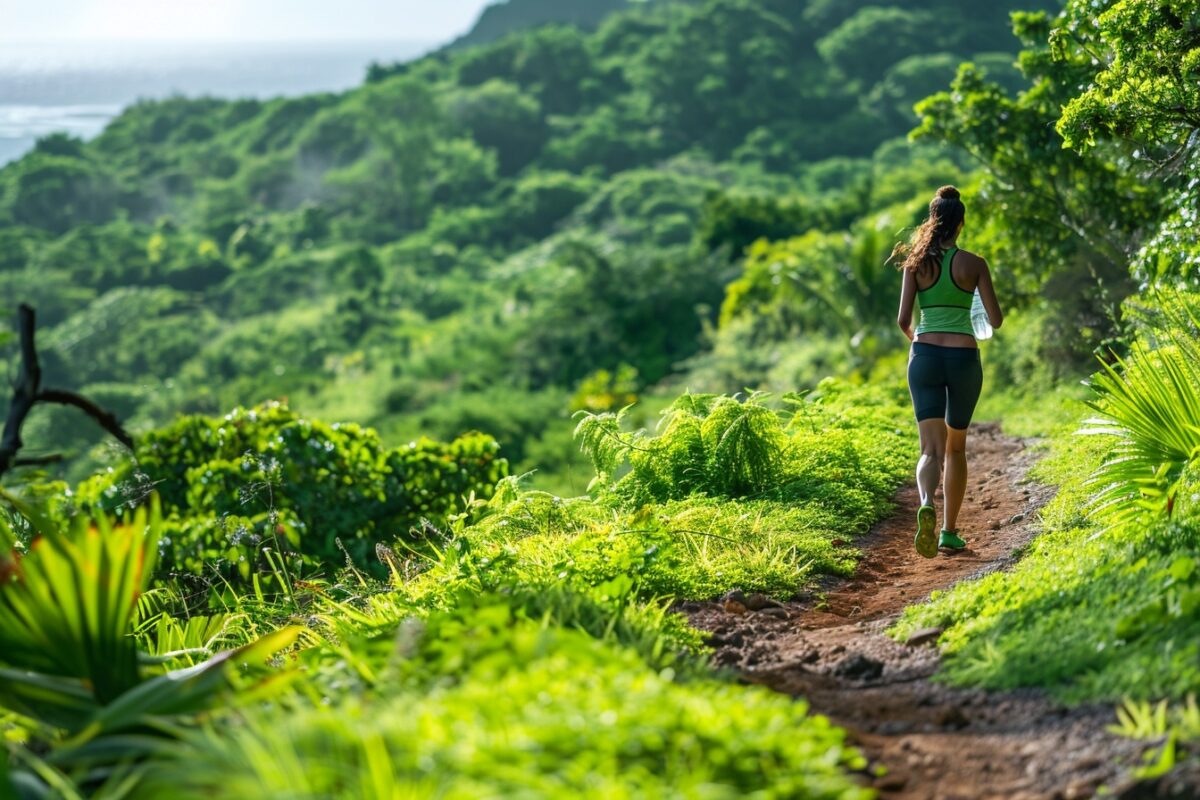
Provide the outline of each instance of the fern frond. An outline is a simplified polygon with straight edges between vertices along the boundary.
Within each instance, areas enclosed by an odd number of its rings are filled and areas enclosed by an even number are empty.
[[[761,492],[778,482],[783,451],[786,445],[786,437],[776,413],[760,403],[759,397],[753,395],[744,402],[729,398],[721,398],[701,425],[701,432],[708,457],[707,471],[711,488],[718,494],[735,497]]]
[[[628,406],[615,413],[609,412],[598,414],[579,412],[580,420],[574,432],[574,436],[580,443],[580,449],[591,461],[597,475],[592,485],[609,482],[616,471],[627,458],[631,450],[637,447],[635,441],[637,435],[622,431],[622,424],[629,407]]]

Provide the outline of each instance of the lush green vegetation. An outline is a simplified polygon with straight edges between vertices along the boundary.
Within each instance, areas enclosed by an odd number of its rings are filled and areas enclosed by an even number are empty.
[[[375,542],[388,579],[381,581],[289,536],[267,534],[251,549],[247,522],[233,553],[198,551],[197,532],[212,536],[213,501],[189,497],[230,477],[204,478],[220,464],[221,438],[266,436],[283,448],[300,421],[279,407],[233,415],[222,426],[189,419],[152,437],[146,449],[172,466],[184,446],[201,466],[160,484],[166,522],[155,499],[126,526],[110,527],[102,510],[120,477],[102,476],[77,497],[100,520],[98,530],[65,510],[7,497],[20,526],[8,527],[0,602],[9,614],[0,625],[7,733],[22,744],[12,776],[28,795],[67,794],[178,796],[394,797],[396,790],[465,797],[488,793],[554,796],[568,791],[679,796],[868,797],[844,773],[863,764],[838,731],[788,698],[720,682],[703,661],[704,641],[669,606],[673,599],[714,596],[735,587],[788,596],[819,575],[852,570],[855,552],[847,538],[881,516],[904,473],[906,407],[900,390],[863,389],[827,380],[815,395],[778,411],[755,399],[685,395],[668,412],[658,437],[623,432],[612,417],[593,417],[581,424],[592,456],[606,465],[591,496],[566,500],[502,479],[490,500],[469,499],[462,508],[401,536],[384,534],[385,509],[363,535]],[[322,481],[304,473],[287,474],[272,490],[278,520],[311,518],[313,532],[331,527],[310,507]],[[362,431],[315,430],[310,424],[302,443],[327,460],[370,447]],[[332,496],[337,508],[368,511],[378,489],[351,464],[334,469],[294,458],[289,467],[351,476],[346,490],[371,489],[367,500]],[[675,459],[711,445],[703,485]],[[650,460],[612,483],[613,449]],[[244,485],[266,483],[257,464],[227,468]],[[262,660],[285,648],[285,662],[265,671]],[[414,475],[425,461],[401,450]],[[222,575],[225,562],[237,563],[242,574]],[[615,439],[602,457],[596,436]],[[237,498],[240,485],[212,496]],[[180,575],[190,558],[203,568]]]
[[[790,392],[843,369],[847,358],[865,371],[885,350],[891,274],[879,260],[899,229],[913,222],[931,182],[960,179],[965,161],[941,147],[907,145],[913,103],[947,84],[960,60],[972,58],[1006,86],[1019,86],[1007,13],[1029,2],[860,4],[755,0],[587,4],[593,17],[576,19],[572,4],[553,3],[559,24],[498,34],[545,17],[545,4],[526,0],[489,11],[470,41],[407,64],[373,66],[363,87],[344,93],[260,101],[176,98],[135,104],[92,142],[49,136],[30,155],[0,170],[0,289],[38,307],[49,382],[82,388],[145,432],[171,423],[177,413],[214,415],[283,398],[302,415],[374,427],[390,447],[423,437],[447,441],[476,429],[495,436],[516,473],[536,469],[535,484],[563,494],[583,492],[591,471],[571,443],[572,412],[609,393],[592,391],[599,376],[625,376],[623,394],[651,398],[650,411],[685,389],[730,393],[750,386]],[[796,287],[848,262],[856,291],[832,296],[833,312],[815,300],[768,323],[766,254],[743,268],[742,250],[761,237],[784,240],[812,236],[797,244]],[[27,441],[71,455],[63,475],[77,481],[110,458],[90,429],[67,412],[41,411],[29,422]]]
[[[68,409],[34,415],[22,434],[34,449],[73,455],[58,474],[22,472],[5,493],[0,545],[0,727],[10,748],[0,778],[21,796],[539,796],[868,797],[846,774],[863,763],[837,730],[793,701],[722,681],[707,665],[705,641],[669,606],[738,588],[784,596],[855,567],[854,537],[883,515],[915,452],[893,317],[897,280],[886,256],[939,182],[963,185],[969,206],[965,245],[988,256],[1011,315],[985,355],[991,391],[983,411],[1028,434],[1057,430],[1037,477],[1060,486],[1040,536],[1014,570],[961,585],[906,613],[896,632],[943,625],[947,680],[991,687],[1046,686],[1068,701],[1130,698],[1121,728],[1132,735],[1195,736],[1200,590],[1200,224],[1199,16],[1194,0],[951,3],[737,0],[597,5],[583,18],[561,3],[552,25],[522,30],[547,10],[531,0],[493,11],[474,38],[411,63],[373,66],[363,86],[345,93],[249,102],[180,98],[135,104],[91,143],[53,135],[0,173],[0,287],[38,306],[48,382],[72,385],[130,421],[140,437],[134,454],[112,452]]]

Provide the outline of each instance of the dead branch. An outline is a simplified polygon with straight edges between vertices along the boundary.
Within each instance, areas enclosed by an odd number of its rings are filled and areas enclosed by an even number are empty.
[[[76,407],[92,418],[107,432],[131,450],[134,445],[133,440],[121,425],[116,416],[83,396],[67,390],[41,388],[41,370],[35,343],[36,314],[33,308],[22,303],[18,310],[18,327],[20,339],[21,364],[19,374],[13,388],[13,397],[0,441],[0,476],[14,466],[55,463],[61,456],[26,459],[18,459],[17,455],[24,443],[19,435],[25,420],[36,403],[43,402]]]

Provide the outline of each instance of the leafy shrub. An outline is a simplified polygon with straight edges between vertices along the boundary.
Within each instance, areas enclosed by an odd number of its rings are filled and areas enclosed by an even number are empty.
[[[295,550],[310,564],[336,564],[347,558],[360,567],[368,567],[376,542],[403,538],[425,518],[441,520],[470,495],[488,496],[508,468],[494,440],[482,434],[468,434],[447,445],[424,439],[393,450],[384,446],[374,431],[354,425],[331,425],[306,419],[281,404],[271,403],[251,409],[237,409],[220,420],[193,415],[142,438],[134,462],[88,481],[80,490],[81,501],[112,511],[138,504],[151,486],[160,494],[165,509],[177,515],[183,535],[171,545],[180,548],[167,559],[174,567],[194,572],[204,568],[210,556],[237,552],[240,558],[283,528],[277,544]],[[245,544],[229,544],[226,517],[246,518],[250,538]],[[263,515],[287,513],[263,528]]]

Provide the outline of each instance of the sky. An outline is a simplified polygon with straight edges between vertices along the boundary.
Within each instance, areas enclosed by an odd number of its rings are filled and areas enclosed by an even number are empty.
[[[468,30],[482,9],[494,0],[0,0],[0,42],[35,42],[64,40],[217,41],[375,40],[446,41]]]

